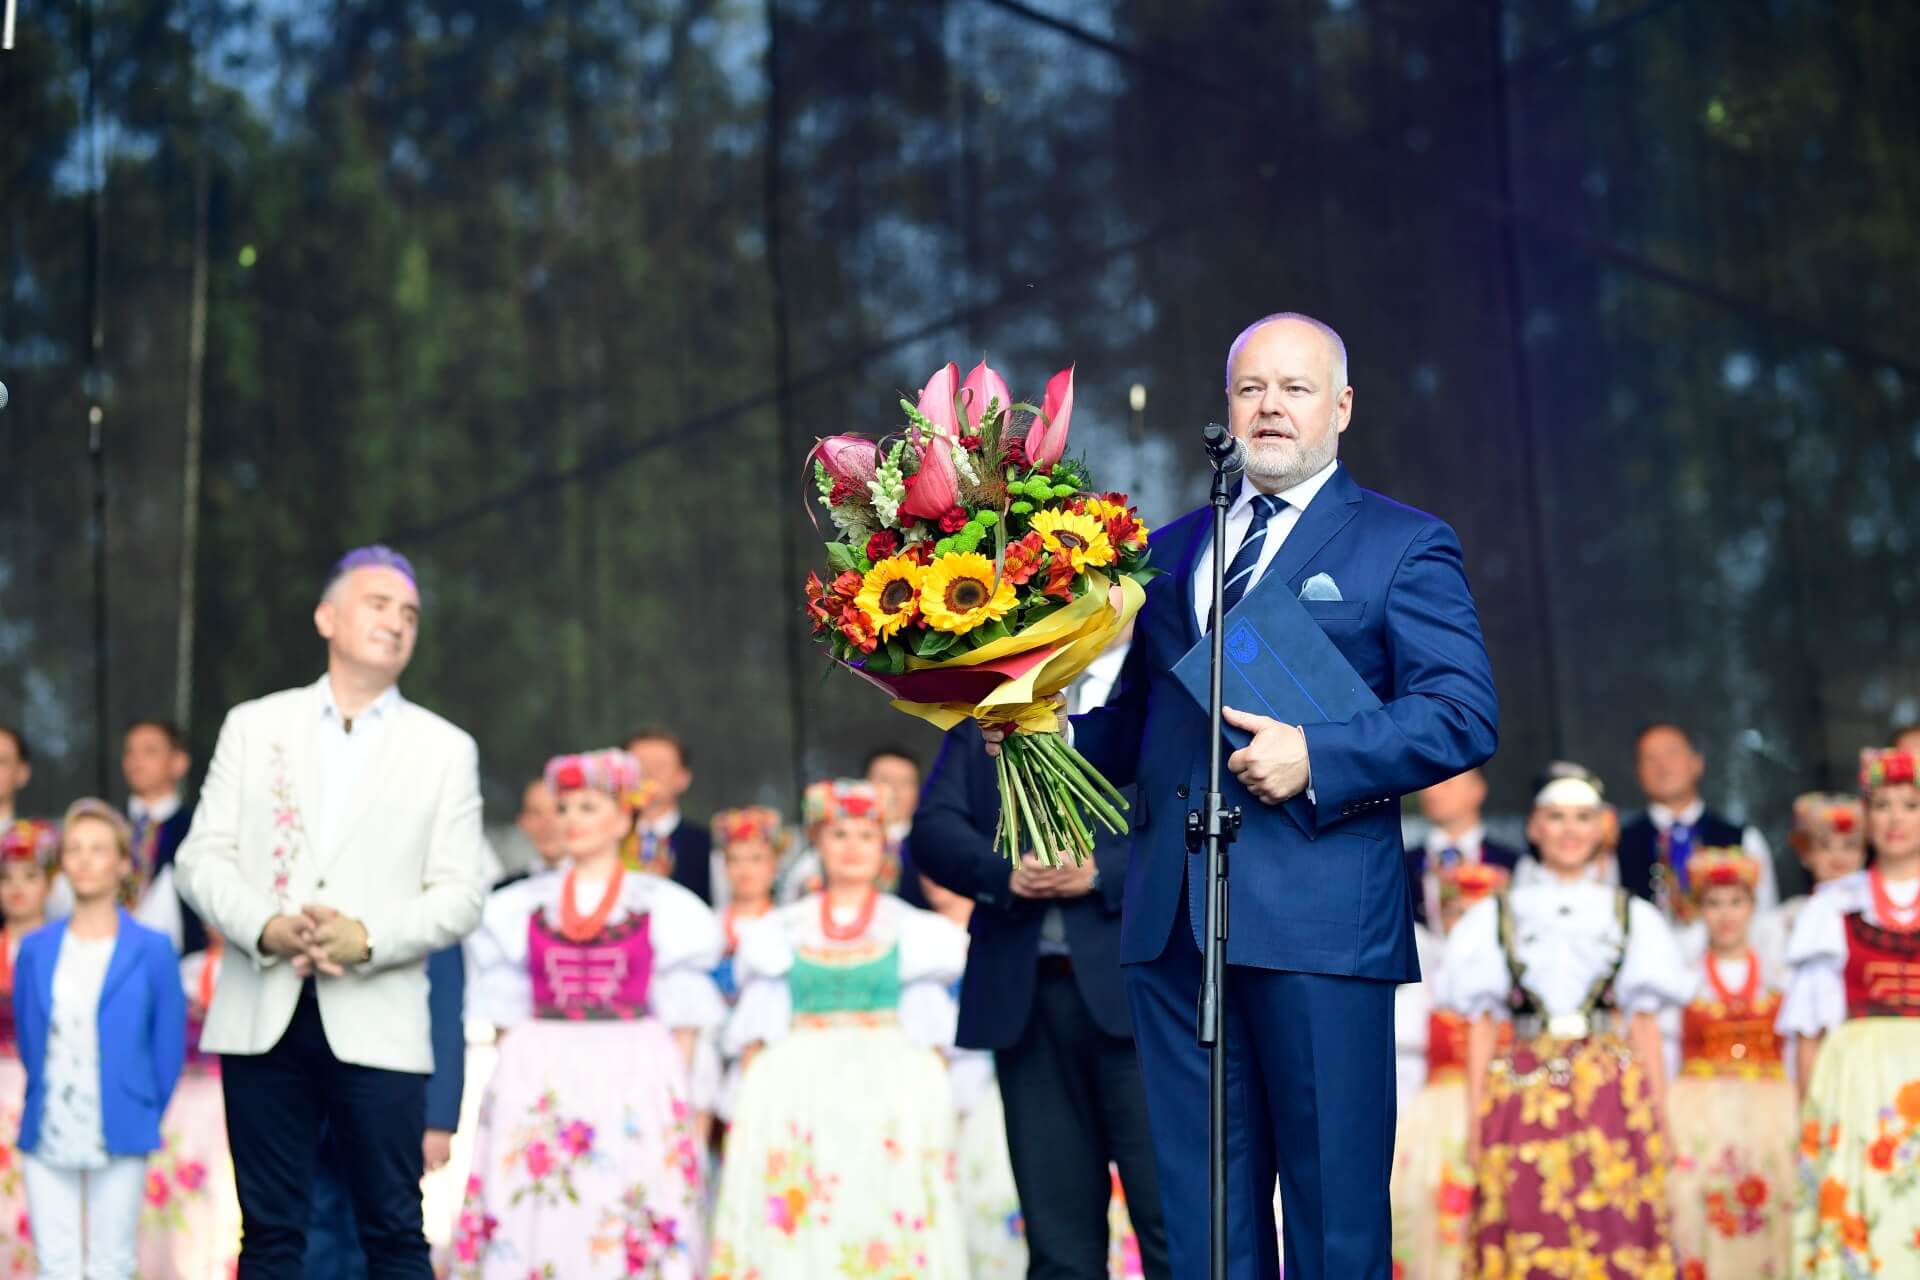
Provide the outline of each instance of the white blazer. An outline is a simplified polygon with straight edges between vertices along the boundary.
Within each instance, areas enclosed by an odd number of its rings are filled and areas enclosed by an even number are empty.
[[[327,702],[318,684],[267,696],[232,709],[223,725],[189,833],[176,858],[181,897],[232,946],[203,1029],[201,1048],[223,1054],[261,1054],[275,1046],[290,1023],[303,984],[286,960],[258,952],[258,939],[271,918],[319,902],[364,923],[373,958],[339,978],[316,978],[320,1013],[331,1050],[342,1061],[375,1068],[426,1074],[433,1068],[424,956],[459,941],[478,924],[487,886],[476,746],[470,734],[402,699],[364,776],[363,792],[342,809],[341,830],[317,831],[303,792],[315,732]]]

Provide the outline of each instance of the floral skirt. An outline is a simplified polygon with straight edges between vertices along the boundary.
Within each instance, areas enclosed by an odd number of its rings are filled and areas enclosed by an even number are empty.
[[[1025,1277],[1029,1263],[1021,1206],[1011,1167],[1001,1094],[995,1081],[960,1121],[958,1140],[962,1204],[966,1217],[967,1248],[973,1280],[989,1280],[993,1277]]]
[[[963,1280],[968,1275],[967,1234],[959,1190],[954,1113],[945,1064],[935,1052],[913,1046],[895,1025],[804,1028],[759,1053],[744,1073],[731,1129],[714,1224],[710,1280],[786,1280],[790,1277],[913,1277],[917,1280]]]
[[[702,1273],[702,1176],[688,1097],[687,1066],[669,1030],[654,1020],[578,1022],[535,1019],[503,1035],[481,1110],[464,1201],[455,1230],[452,1275],[462,1280],[596,1280],[603,1277],[690,1280]]]
[[[1457,1280],[1463,1275],[1474,1188],[1472,1168],[1466,1160],[1468,1104],[1463,1074],[1453,1070],[1426,1085],[1409,1103],[1398,1124],[1390,1193],[1392,1209],[1394,1274],[1407,1280]]]
[[[241,1218],[227,1137],[221,1082],[216,1070],[195,1067],[181,1077],[162,1121],[163,1148],[149,1157],[146,1192],[141,1217],[138,1252],[140,1280],[223,1280],[236,1272],[240,1246]]]
[[[1794,1193],[1793,1163],[1798,1131],[1794,1086],[1784,1078],[1750,1079],[1681,1075],[1670,1088],[1669,1103],[1674,1150],[1670,1182],[1674,1248],[1681,1276],[1718,1280],[1778,1280],[1789,1275]]]
[[[1673,1280],[1676,1272],[1669,1240],[1665,1172],[1666,1148],[1641,1068],[1619,1038],[1603,1034],[1572,1041],[1541,1037],[1495,1060],[1478,1120],[1480,1144],[1466,1274],[1489,1280],[1544,1280],[1548,1277],[1584,1280]]]
[[[1920,1275],[1920,1018],[1850,1019],[1829,1035],[1820,1049],[1804,1101],[1798,1161],[1799,1196],[1793,1227],[1793,1275],[1823,1280]]]
[[[0,1051],[0,1276],[8,1280],[33,1276],[37,1270],[32,1243],[21,1154],[15,1145],[23,1112],[26,1077],[22,1063],[8,1051]]]

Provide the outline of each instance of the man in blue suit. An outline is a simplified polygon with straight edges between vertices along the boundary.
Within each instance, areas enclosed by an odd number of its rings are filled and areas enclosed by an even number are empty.
[[[1391,1274],[1388,1188],[1395,1120],[1393,986],[1419,978],[1397,800],[1489,759],[1498,735],[1495,690],[1456,535],[1443,522],[1360,488],[1336,461],[1353,406],[1344,345],[1333,329],[1308,317],[1283,313],[1252,324],[1229,349],[1227,391],[1231,429],[1247,445],[1247,471],[1228,518],[1227,610],[1254,588],[1305,594],[1301,602],[1384,705],[1343,723],[1293,725],[1231,709],[1227,718],[1253,740],[1230,757],[1225,802],[1241,807],[1245,823],[1231,854],[1227,999],[1230,1273],[1264,1280],[1279,1274],[1271,1198],[1277,1172],[1283,1199],[1287,1280],[1385,1280]],[[1154,537],[1155,565],[1171,571],[1149,584],[1133,647],[1111,703],[1071,720],[1077,747],[1115,783],[1137,785],[1120,945],[1148,1097],[1174,1274],[1204,1276],[1208,1257],[1207,1054],[1193,1039],[1203,930],[1203,858],[1186,850],[1184,821],[1207,787],[1207,719],[1171,673],[1210,628],[1211,509],[1202,507]]]

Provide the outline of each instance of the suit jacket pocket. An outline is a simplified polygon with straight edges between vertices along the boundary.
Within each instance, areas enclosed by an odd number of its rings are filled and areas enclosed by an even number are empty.
[[[1307,600],[1299,601],[1307,613],[1320,624],[1356,622],[1364,617],[1368,603],[1363,600]]]

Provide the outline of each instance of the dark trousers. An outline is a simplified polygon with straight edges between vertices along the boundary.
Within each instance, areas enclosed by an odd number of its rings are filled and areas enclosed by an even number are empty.
[[[381,1070],[340,1062],[327,1043],[312,981],[308,981],[281,1041],[265,1054],[226,1056],[222,1063],[223,1094],[244,1230],[238,1280],[303,1280],[318,1154],[323,1131],[331,1129],[358,1225],[358,1235],[372,1280],[432,1280],[429,1249],[423,1232],[420,1181],[423,1175],[426,1075]]]
[[[995,1053],[1012,1169],[1023,1210],[1030,1257],[1028,1280],[1107,1280],[1111,1162],[1118,1167],[1146,1278],[1164,1280],[1171,1275],[1143,1084],[1133,1041],[1105,1034],[1093,1020],[1072,975],[1058,962],[1043,960],[1029,1022],[1015,1046]]]
[[[1274,1280],[1280,1273],[1273,1209],[1276,1172],[1282,1197],[1286,1280],[1388,1280],[1392,1272],[1389,1194],[1396,1107],[1392,1022],[1394,985],[1360,978],[1228,966],[1224,1030],[1228,1052],[1228,1268],[1233,1280]],[[1155,961],[1126,966],[1129,997],[1146,1087],[1173,1267],[1182,1279],[1208,1273],[1208,1054],[1195,1041],[1195,1013],[1202,961],[1187,919],[1176,918],[1167,947]]]
[[[323,1142],[317,1166],[307,1244],[305,1280],[369,1280],[367,1263],[358,1238],[358,1230],[346,1174],[342,1168],[337,1146],[330,1138]]]

